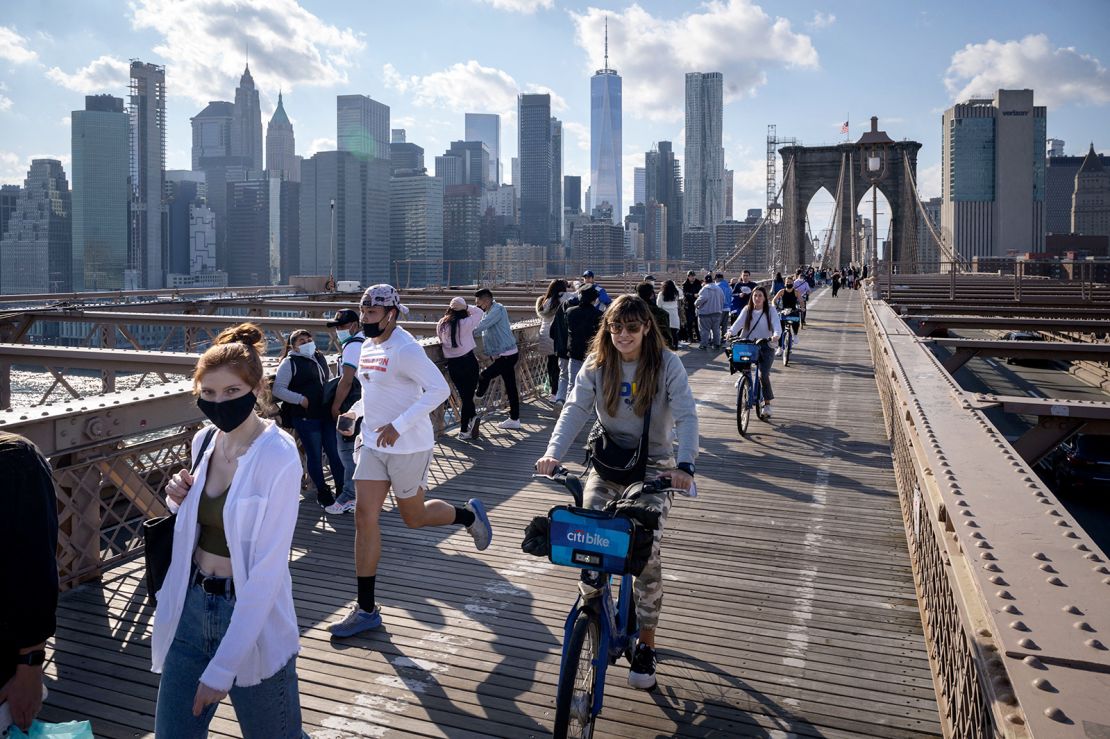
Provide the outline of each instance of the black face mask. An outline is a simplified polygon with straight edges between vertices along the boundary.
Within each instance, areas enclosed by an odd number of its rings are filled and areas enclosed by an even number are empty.
[[[372,339],[377,337],[384,333],[385,329],[382,327],[382,323],[386,321],[389,317],[389,313],[387,309],[386,315],[377,323],[361,323],[362,329],[365,337]]]
[[[253,413],[257,399],[255,393],[251,392],[237,398],[220,402],[215,402],[198,398],[196,404],[205,416],[220,430],[226,433],[232,431],[239,426]]]

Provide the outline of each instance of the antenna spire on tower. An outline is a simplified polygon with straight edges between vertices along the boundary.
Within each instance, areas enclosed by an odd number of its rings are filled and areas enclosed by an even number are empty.
[[[604,66],[605,70],[609,68],[608,57],[608,46],[607,23],[607,15],[604,20],[605,25],[604,38],[604,59],[605,61]]]

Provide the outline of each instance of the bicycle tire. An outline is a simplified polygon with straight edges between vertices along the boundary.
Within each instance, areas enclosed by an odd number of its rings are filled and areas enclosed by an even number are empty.
[[[786,338],[784,342],[783,355],[783,363],[784,367],[789,365],[793,341],[791,330],[788,326],[786,332]]]
[[[587,611],[581,611],[575,622],[568,644],[557,691],[555,720],[553,734],[556,739],[571,737],[578,739],[589,739],[592,735],[595,717],[592,712],[597,682],[598,670],[594,661],[608,657],[599,656],[600,644],[600,627],[598,619]]]
[[[737,386],[736,414],[737,418],[737,428],[740,435],[745,435],[750,421],[751,410],[750,399],[750,378],[746,371]]]

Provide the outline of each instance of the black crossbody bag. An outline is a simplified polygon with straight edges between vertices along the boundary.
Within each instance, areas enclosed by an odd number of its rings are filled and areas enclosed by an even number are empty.
[[[586,464],[592,467],[601,479],[607,482],[627,486],[637,482],[643,482],[646,475],[651,409],[650,405],[645,415],[641,437],[636,447],[628,449],[617,444],[604,428],[600,421],[596,422],[588,438]]]
[[[144,543],[144,555],[146,566],[146,578],[147,596],[153,605],[157,605],[156,594],[162,586],[171,564],[176,516],[176,512],[167,515],[146,520],[142,525],[142,532]],[[215,427],[210,427],[202,440],[202,444],[190,470],[190,474],[194,474],[204,454],[216,431]]]

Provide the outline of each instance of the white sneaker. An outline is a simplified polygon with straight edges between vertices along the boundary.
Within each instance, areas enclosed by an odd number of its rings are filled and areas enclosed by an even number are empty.
[[[546,397],[545,400],[550,403],[554,403],[558,402],[558,399],[556,395],[553,394]]]
[[[505,430],[517,430],[522,429],[522,425],[520,421],[515,419],[510,418],[498,424],[498,428]]]
[[[351,500],[343,503],[336,502],[324,509],[327,514],[339,515],[349,513],[355,510],[355,500]]]
[[[782,348],[780,347],[776,347],[774,351],[774,356],[778,357],[782,355]]]
[[[772,415],[772,407],[768,404],[764,404],[763,414],[764,418],[770,418]]]

